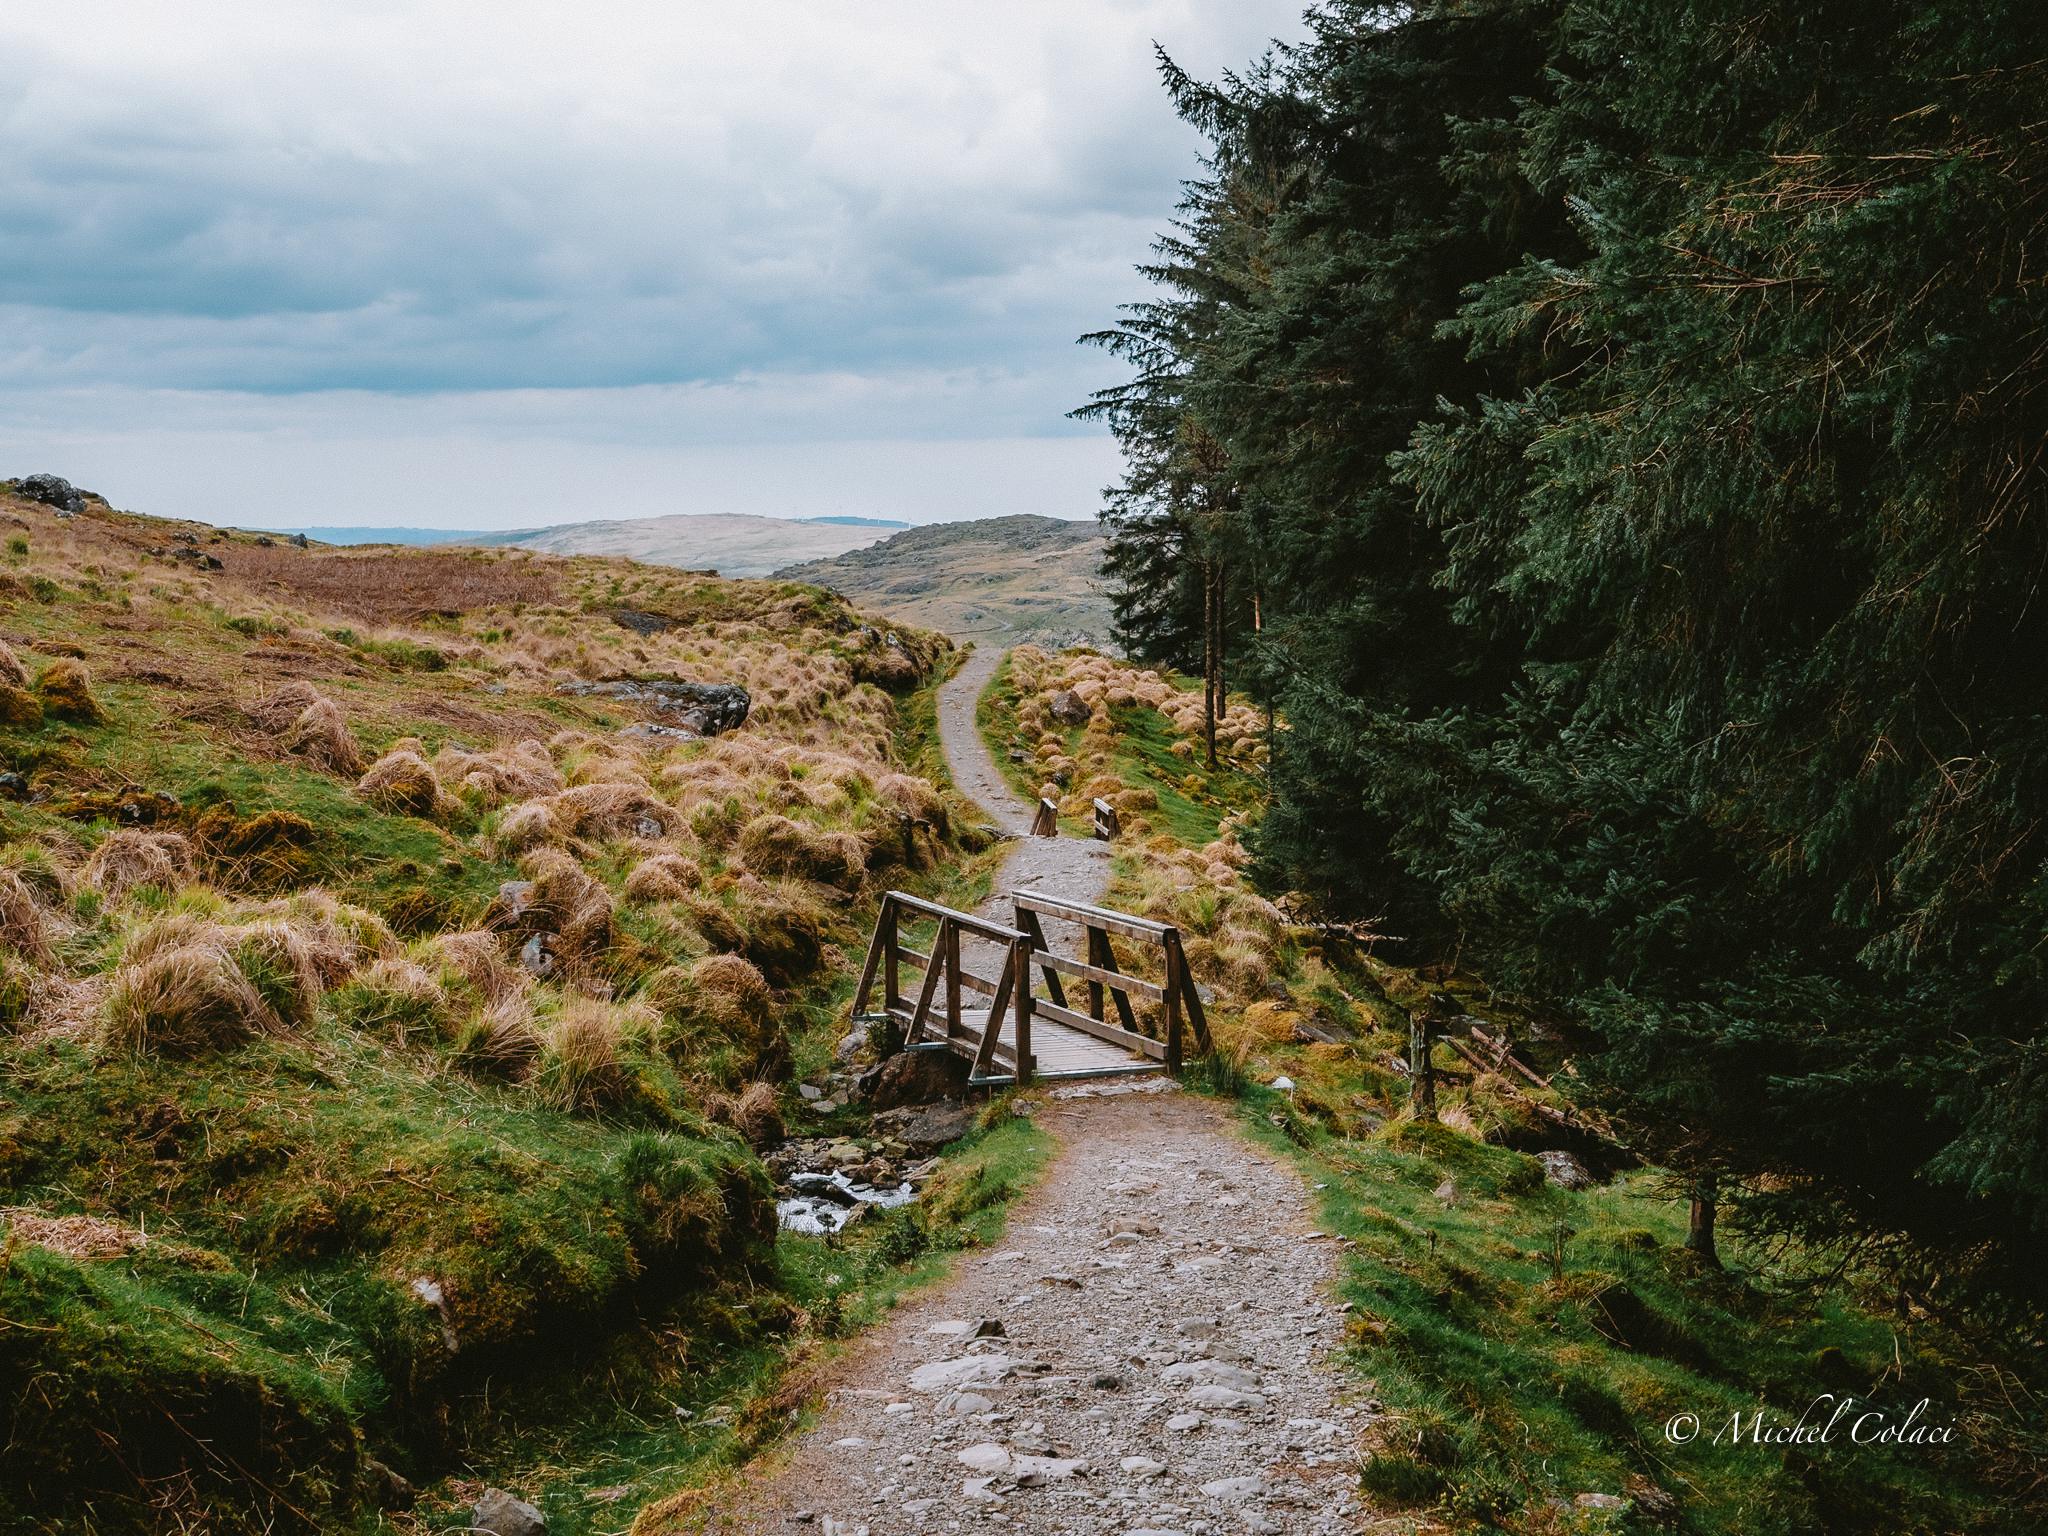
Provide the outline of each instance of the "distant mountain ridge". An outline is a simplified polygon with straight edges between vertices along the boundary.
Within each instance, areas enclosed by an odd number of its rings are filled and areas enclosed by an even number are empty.
[[[1108,645],[1111,632],[1111,608],[1099,582],[1104,540],[1099,523],[1019,513],[1004,517],[917,526],[844,554],[782,566],[774,575],[830,587],[870,609],[965,640]]]
[[[464,545],[528,548],[552,553],[626,556],[646,562],[695,569],[710,569],[732,577],[759,577],[788,562],[832,557],[878,540],[891,530],[908,529],[903,521],[859,516],[830,516],[802,519],[781,519],[748,514],[707,513],[599,521],[514,530],[460,530],[395,527],[314,527],[268,530],[283,534],[300,533],[328,544]]]

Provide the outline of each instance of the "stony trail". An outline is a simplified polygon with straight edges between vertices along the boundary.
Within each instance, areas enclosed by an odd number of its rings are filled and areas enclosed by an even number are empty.
[[[1152,1077],[1057,1087],[1034,1110],[1061,1147],[1041,1186],[1013,1211],[1003,1247],[962,1257],[952,1278],[899,1310],[840,1363],[821,1418],[721,1499],[706,1528],[717,1532],[879,1536],[987,1530],[1114,1536],[1348,1532],[1365,1528],[1356,1490],[1357,1443],[1374,1407],[1333,1362],[1344,1318],[1332,1298],[1339,1248],[1314,1230],[1310,1195],[1294,1171],[1246,1143],[1219,1108]],[[977,653],[940,694],[940,726],[957,782],[1007,830],[1026,831],[1030,812],[1005,786],[974,726],[974,702],[1001,657]],[[1108,885],[1107,851],[1079,839],[1018,837],[997,892],[1030,884],[1097,901]]]

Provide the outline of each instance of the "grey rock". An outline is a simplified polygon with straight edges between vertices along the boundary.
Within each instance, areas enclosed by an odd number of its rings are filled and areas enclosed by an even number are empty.
[[[667,725],[656,722],[637,722],[621,729],[617,734],[622,738],[632,740],[665,741],[692,741],[701,739],[699,733],[684,727]]]
[[[1568,1190],[1581,1190],[1593,1187],[1595,1181],[1590,1173],[1572,1153],[1561,1150],[1550,1150],[1536,1154],[1543,1167],[1546,1180]]]
[[[521,948],[519,957],[522,967],[538,979],[547,979],[557,973],[561,965],[553,950],[552,936],[544,933],[535,933],[530,936]]]
[[[17,493],[27,499],[65,511],[75,513],[84,510],[86,494],[61,477],[46,473],[36,473],[22,478],[16,484]]]
[[[744,725],[751,707],[751,696],[745,688],[731,684],[707,684],[672,678],[619,677],[597,681],[572,681],[559,684],[557,692],[570,696],[606,698],[651,709],[668,725],[682,727],[698,736],[715,736]]]
[[[999,1474],[1010,1469],[1012,1459],[1006,1448],[994,1442],[984,1442],[961,1449],[957,1454],[957,1460],[972,1471],[982,1474]]]
[[[486,1491],[476,1504],[471,1519],[472,1530],[491,1533],[495,1536],[545,1536],[546,1521],[537,1508],[500,1489],[493,1488]]]
[[[1583,1492],[1575,1496],[1573,1502],[1578,1508],[1618,1511],[1627,1509],[1629,1501],[1619,1496],[1597,1492]]]
[[[860,1080],[873,1109],[880,1111],[956,1098],[965,1092],[973,1064],[965,1057],[950,1050],[918,1050],[897,1052]]]
[[[1075,691],[1068,689],[1053,693],[1048,702],[1048,712],[1057,723],[1066,726],[1085,726],[1091,717],[1090,706]]]
[[[873,1123],[875,1133],[902,1143],[907,1156],[922,1157],[962,1137],[975,1128],[979,1114],[974,1107],[955,1101],[945,1101],[936,1104],[900,1107],[876,1114]]]
[[[368,1501],[381,1511],[400,1511],[412,1509],[415,1500],[415,1491],[408,1480],[376,1457],[364,1457],[361,1475],[363,1489]]]

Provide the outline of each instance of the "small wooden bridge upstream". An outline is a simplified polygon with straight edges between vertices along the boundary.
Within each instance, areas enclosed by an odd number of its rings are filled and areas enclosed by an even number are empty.
[[[1010,924],[891,891],[884,900],[852,1010],[857,1020],[891,1019],[902,1031],[906,1049],[950,1050],[971,1060],[974,1085],[1001,1085],[1158,1072],[1179,1073],[1189,1031],[1198,1050],[1210,1049],[1208,1026],[1176,927],[1026,888],[1009,895]],[[1047,931],[1064,937],[1058,948]]]

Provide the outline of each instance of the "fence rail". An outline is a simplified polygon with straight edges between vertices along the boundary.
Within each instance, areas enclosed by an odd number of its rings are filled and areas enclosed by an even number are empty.
[[[1083,1076],[1145,1069],[1155,1061],[1176,1075],[1182,1069],[1184,1020],[1202,1050],[1211,1047],[1207,1023],[1176,927],[1029,889],[1011,895],[1014,921],[1010,926],[893,890],[885,895],[854,1000],[855,1017],[888,1017],[902,1029],[905,1048],[949,1048],[972,1060],[972,1081],[1028,1081],[1039,1074]],[[1142,953],[1157,949],[1163,980],[1134,974],[1120,965],[1114,941],[1119,938]],[[1082,957],[1057,953],[1047,939],[1046,918],[1075,926],[1083,937]],[[995,975],[978,974],[962,963],[962,937],[975,940],[1001,960]],[[935,924],[928,950],[906,943],[905,925],[928,920]],[[1044,1060],[1034,1048],[1034,1020],[1048,1027],[1040,1031]],[[917,974],[915,998],[906,993],[906,970]],[[1085,992],[1070,999],[1068,980]]]

